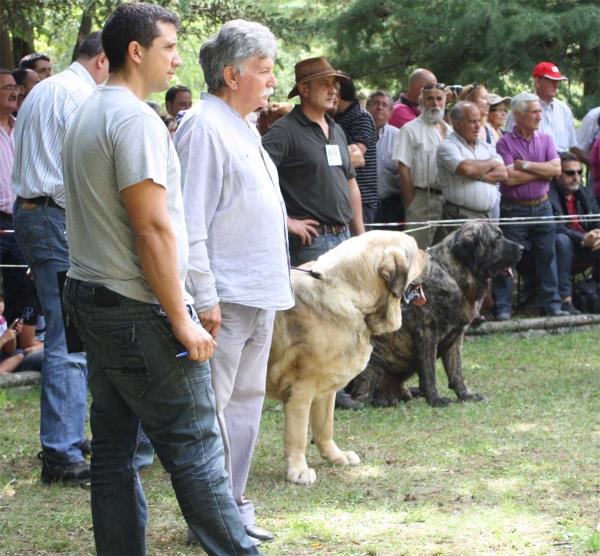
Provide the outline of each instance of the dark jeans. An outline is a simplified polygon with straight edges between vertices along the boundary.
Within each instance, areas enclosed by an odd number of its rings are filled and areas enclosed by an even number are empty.
[[[29,279],[27,275],[27,268],[12,268],[4,265],[26,265],[25,259],[17,244],[13,224],[0,216],[0,270],[2,277],[5,306],[4,314],[7,320],[12,317],[17,297],[25,290],[29,283]]]
[[[67,279],[64,293],[64,305],[82,337],[87,354],[89,385],[93,400],[90,412],[92,433],[91,484],[91,504],[97,555],[144,555],[147,506],[134,461],[138,447],[138,433],[142,425],[162,464],[169,474],[184,518],[209,555],[258,555],[258,551],[246,535],[237,507],[229,491],[229,479],[224,467],[224,449],[217,418],[209,364],[176,357],[185,348],[174,338],[169,321],[160,307],[127,298],[90,283]],[[196,319],[193,309],[189,308],[190,314]]]
[[[585,267],[594,266],[593,274],[596,279],[599,273],[600,259],[600,251],[593,251],[586,247],[581,247],[579,243],[575,242],[565,234],[559,233],[556,236],[556,251],[559,293],[560,297],[566,297],[571,296],[571,285],[570,280],[572,265],[575,264]]]
[[[377,206],[364,206],[364,204],[362,208],[363,216],[363,223],[367,224],[376,223]],[[373,228],[371,227],[367,227],[366,232]]]
[[[378,223],[388,223],[405,222],[405,208],[402,196],[400,195],[392,195],[384,199],[380,200],[375,221]],[[389,226],[378,228],[369,227],[369,229],[379,229],[391,231],[401,231],[405,228],[404,224],[399,226]]]
[[[292,266],[299,266],[307,262],[314,261],[321,255],[327,252],[343,242],[345,240],[350,238],[350,232],[348,230],[342,234],[336,235],[329,233],[321,232],[317,238],[313,237],[310,245],[306,244],[302,245],[299,235],[289,234],[289,240],[290,260]]]
[[[555,225],[551,223],[533,224],[524,223],[512,225],[508,224],[500,226],[506,238],[522,245],[526,244],[527,239],[532,243],[531,247],[535,260],[537,274],[539,278],[539,293],[538,297],[540,309],[556,310],[561,308],[561,299],[558,293],[558,283],[555,250]],[[502,199],[500,206],[500,218],[553,216],[552,209],[549,199],[536,206],[528,206]],[[511,312],[513,281],[512,277],[505,278],[499,276],[493,280],[494,316]]]

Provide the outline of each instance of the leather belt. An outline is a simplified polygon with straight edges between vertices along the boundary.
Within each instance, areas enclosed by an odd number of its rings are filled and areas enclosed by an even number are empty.
[[[347,230],[347,226],[342,224],[334,225],[325,224],[321,224],[314,227],[318,233],[322,233],[326,234],[328,233],[336,236],[345,233]]]
[[[13,222],[13,218],[12,214],[1,211],[0,212],[0,220],[3,221]]]
[[[538,199],[528,200],[510,199],[510,202],[514,202],[520,204],[528,206],[537,206],[548,199],[548,194],[545,194],[544,196]]]
[[[51,197],[47,196],[40,196],[33,198],[27,198],[29,199],[18,197],[17,200],[17,204],[33,204],[35,205],[56,208],[64,211],[64,208],[57,204]]]
[[[440,189],[434,188],[420,187],[419,187],[416,189],[420,189],[426,192],[428,191],[435,194],[440,195],[442,195],[442,190]]]

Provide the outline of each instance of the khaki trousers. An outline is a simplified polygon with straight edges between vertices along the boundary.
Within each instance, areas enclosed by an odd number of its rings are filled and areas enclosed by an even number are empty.
[[[406,207],[406,223],[421,223],[429,221],[438,221],[442,219],[444,200],[442,195],[431,192],[428,194],[427,190],[417,188],[413,188],[414,198],[411,204]],[[407,226],[405,231],[410,233],[416,240],[419,248],[424,249],[433,245],[439,240],[436,234],[438,227],[436,226],[414,232],[409,231],[419,226]]]

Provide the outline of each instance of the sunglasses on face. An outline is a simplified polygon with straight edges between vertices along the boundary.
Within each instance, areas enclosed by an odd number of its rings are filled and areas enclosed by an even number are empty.
[[[432,84],[427,84],[423,86],[423,90],[429,90],[435,88],[439,89],[440,90],[444,90],[446,87],[446,85],[442,83],[434,83],[436,84],[430,83]]]
[[[567,170],[563,171],[566,175],[570,176],[574,176],[576,173],[580,175],[584,174],[583,173],[583,169],[579,169],[581,170]]]

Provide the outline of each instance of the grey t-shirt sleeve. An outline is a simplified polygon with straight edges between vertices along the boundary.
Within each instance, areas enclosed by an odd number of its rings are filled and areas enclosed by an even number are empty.
[[[119,191],[148,179],[166,188],[167,184],[169,141],[168,131],[160,119],[148,114],[142,113],[134,116],[129,120],[123,122],[116,131],[113,143],[114,147],[114,160],[118,187]]]

